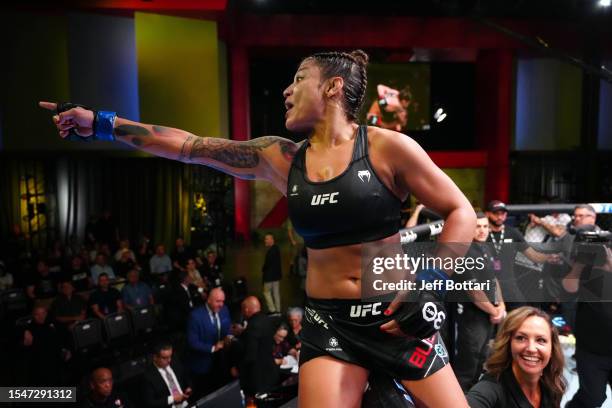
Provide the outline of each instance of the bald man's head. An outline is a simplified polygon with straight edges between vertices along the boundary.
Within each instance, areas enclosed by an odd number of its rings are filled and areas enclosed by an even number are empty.
[[[94,394],[98,396],[103,398],[107,398],[111,394],[113,386],[113,379],[111,371],[107,368],[102,367],[94,370],[91,376],[90,386]]]
[[[248,319],[256,313],[261,312],[261,305],[258,298],[254,296],[249,296],[243,300],[242,305],[242,313],[245,318]]]
[[[212,289],[209,294],[207,301],[209,307],[213,313],[217,313],[223,308],[225,299],[225,295],[223,290],[219,287]]]

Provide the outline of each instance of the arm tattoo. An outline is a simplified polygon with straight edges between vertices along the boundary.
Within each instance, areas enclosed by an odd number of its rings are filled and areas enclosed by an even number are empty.
[[[149,130],[144,127],[136,125],[119,125],[114,130],[114,136],[141,136],[143,137],[148,136],[152,136]]]
[[[187,156],[187,151],[191,150],[195,136],[191,135],[188,135],[183,144],[180,152],[178,158],[179,161],[184,161],[184,160]]]
[[[298,145],[296,143],[285,140],[281,140],[279,143],[282,155],[287,161],[292,162],[293,158],[295,155],[298,149]]]
[[[215,160],[235,168],[255,168],[259,163],[259,152],[278,141],[278,137],[262,137],[245,142],[237,142],[214,138],[196,138],[186,150],[189,151],[189,161],[193,161],[199,158],[207,158]],[[191,143],[189,138],[185,142],[186,145]]]

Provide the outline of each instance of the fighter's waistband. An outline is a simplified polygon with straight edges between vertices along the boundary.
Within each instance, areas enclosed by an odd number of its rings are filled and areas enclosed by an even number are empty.
[[[379,297],[375,298],[370,298],[366,300],[358,299],[326,299],[306,298],[306,312],[309,313],[309,309],[314,310],[318,313],[327,314],[338,320],[347,321],[358,321],[362,323],[392,319],[384,315],[384,312],[390,303],[390,299],[386,297]]]

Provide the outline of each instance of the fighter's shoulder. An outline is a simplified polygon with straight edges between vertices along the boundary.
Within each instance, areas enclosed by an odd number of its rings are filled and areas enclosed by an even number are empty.
[[[389,158],[397,157],[400,155],[421,152],[422,149],[417,142],[408,135],[395,131],[372,126],[368,126],[367,129],[369,150],[384,156],[389,156]]]

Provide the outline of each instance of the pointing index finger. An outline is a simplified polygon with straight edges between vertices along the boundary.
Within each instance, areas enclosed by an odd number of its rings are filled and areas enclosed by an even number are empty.
[[[57,103],[43,101],[39,101],[39,106],[45,109],[51,110],[55,111],[57,108]]]

